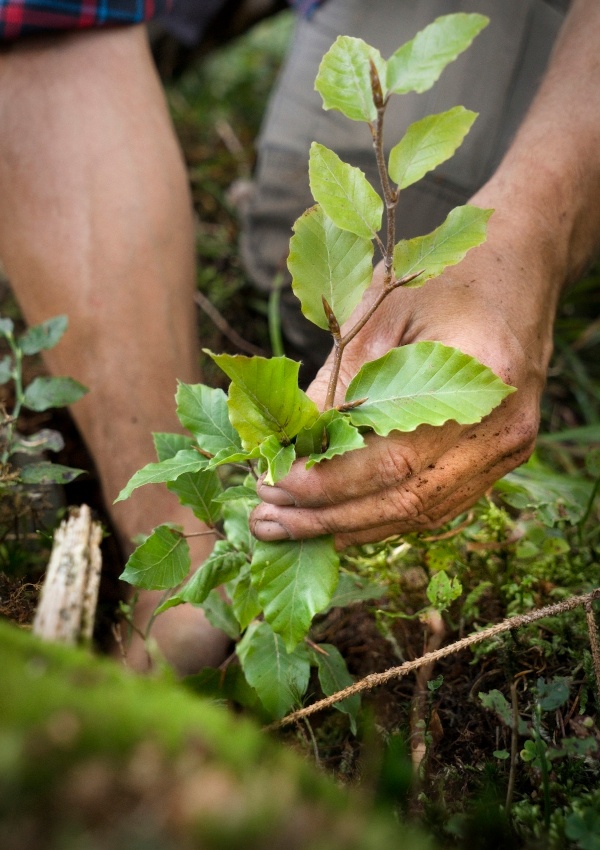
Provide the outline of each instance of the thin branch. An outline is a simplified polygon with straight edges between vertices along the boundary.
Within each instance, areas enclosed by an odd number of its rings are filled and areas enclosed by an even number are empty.
[[[241,350],[252,356],[265,356],[265,351],[255,346],[246,340],[237,333],[207,297],[201,291],[196,291],[194,295],[194,299],[196,303],[210,319],[220,332],[235,346]]]
[[[299,718],[308,716],[331,706],[351,696],[383,685],[392,680],[401,678],[417,670],[424,665],[432,663],[508,631],[528,625],[541,619],[564,613],[600,598],[600,587],[585,595],[574,597],[529,613],[514,616],[430,653],[383,672],[368,675],[358,682],[311,705],[307,706],[268,726],[266,730],[275,730],[296,722]]]
[[[598,632],[591,598],[584,603],[590,643],[591,651],[599,701],[600,701],[600,644],[598,636]]]
[[[509,776],[506,796],[505,807],[507,813],[509,812],[512,805],[515,784],[518,755],[519,731],[519,720],[518,705],[517,686],[518,682],[516,678],[512,683],[510,688],[512,712],[511,741],[510,757]]]

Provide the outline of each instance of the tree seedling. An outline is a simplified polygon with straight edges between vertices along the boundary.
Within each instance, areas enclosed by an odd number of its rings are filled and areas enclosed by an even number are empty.
[[[207,386],[180,384],[176,396],[178,417],[189,435],[154,434],[158,460],[136,473],[117,498],[126,499],[137,486],[163,481],[216,536],[213,555],[188,578],[192,564],[185,535],[170,524],[160,525],[130,557],[122,577],[136,587],[166,591],[161,610],[186,602],[204,607],[207,617],[237,641],[237,656],[244,675],[269,717],[281,717],[302,699],[308,686],[311,665],[316,667],[324,694],[334,693],[351,680],[342,657],[333,646],[316,646],[307,638],[314,615],[353,600],[352,579],[340,569],[332,537],[269,543],[256,541],[249,530],[248,516],[257,503],[256,478],[262,474],[269,485],[284,478],[295,461],[310,466],[363,447],[365,432],[386,436],[392,431],[411,431],[423,424],[439,426],[452,419],[464,425],[480,421],[513,390],[476,359],[438,342],[428,341],[395,348],[376,361],[365,363],[349,384],[343,403],[336,403],[340,369],[347,345],[364,327],[389,294],[401,287],[417,287],[431,281],[484,241],[491,211],[467,205],[455,208],[435,231],[413,239],[396,241],[395,214],[402,191],[453,155],[477,116],[461,106],[415,121],[385,159],[383,143],[384,118],[390,99],[397,94],[426,91],[488,22],[478,14],[452,14],[437,19],[387,59],[359,38],[339,37],[322,60],[316,81],[325,109],[336,109],[350,119],[369,125],[381,184],[380,195],[360,170],[342,161],[335,152],[314,141],[308,167],[314,203],[294,224],[288,263],[294,291],[308,320],[331,333],[334,355],[326,401],[322,411],[298,386],[299,364],[283,356],[269,358],[207,353],[231,380],[228,393]],[[383,283],[371,306],[362,313],[357,309],[373,277],[375,248],[383,264]],[[354,698],[337,705],[355,723],[358,704]]]

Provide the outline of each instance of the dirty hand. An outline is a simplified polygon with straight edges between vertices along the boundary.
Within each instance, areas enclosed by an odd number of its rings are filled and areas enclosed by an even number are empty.
[[[378,358],[392,347],[421,340],[437,340],[466,352],[493,369],[505,382],[518,388],[479,424],[464,427],[452,421],[440,427],[422,426],[410,433],[393,432],[385,438],[372,434],[366,437],[366,447],[307,468],[302,460],[296,461],[289,474],[274,487],[259,482],[258,493],[263,501],[250,518],[253,532],[260,540],[298,539],[333,533],[338,547],[382,540],[390,535],[435,528],[469,508],[497,479],[526,460],[533,448],[538,427],[540,398],[550,352],[558,283],[550,280],[543,262],[532,261],[531,254],[515,250],[514,222],[492,217],[488,243],[470,252],[463,262],[419,289],[399,290],[390,296],[345,351],[336,403],[342,402],[346,386],[364,362]],[[326,362],[307,392],[322,407],[331,361]],[[366,300],[374,297],[375,285]]]

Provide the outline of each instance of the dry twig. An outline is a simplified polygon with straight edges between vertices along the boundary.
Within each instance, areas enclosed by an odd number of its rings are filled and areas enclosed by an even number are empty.
[[[595,600],[600,599],[600,587],[583,596],[577,596],[529,613],[514,616],[430,653],[383,672],[370,674],[358,682],[315,703],[298,710],[268,726],[267,730],[276,730],[331,706],[349,697],[385,684],[391,680],[401,678],[427,665],[508,631],[520,628],[547,617],[555,616],[582,606],[587,608]],[[598,641],[594,623],[594,632],[597,652]],[[600,651],[594,659],[600,661]],[[600,665],[595,672],[600,675]],[[600,676],[599,678],[599,698],[600,696]]]

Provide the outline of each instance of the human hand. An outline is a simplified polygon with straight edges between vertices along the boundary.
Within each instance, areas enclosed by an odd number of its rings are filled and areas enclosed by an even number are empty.
[[[437,340],[478,358],[517,390],[479,424],[464,427],[450,421],[441,427],[423,426],[410,433],[393,432],[386,438],[368,434],[365,448],[322,462],[307,470],[302,459],[297,461],[288,475],[274,487],[259,483],[258,492],[263,502],[253,513],[250,524],[255,535],[261,540],[298,539],[333,533],[338,547],[381,540],[391,535],[435,528],[469,508],[497,479],[526,460],[534,446],[539,420],[539,403],[551,347],[552,324],[558,288],[555,281],[547,281],[547,270],[514,247],[514,222],[498,220],[493,227],[487,243],[469,254],[463,262],[420,289],[397,290],[386,301],[347,348],[343,360],[337,403],[342,401],[346,386],[364,362],[376,359],[394,346],[425,340]],[[330,367],[329,359],[307,392],[320,406],[324,401]],[[376,285],[367,295],[368,302],[376,296]]]

